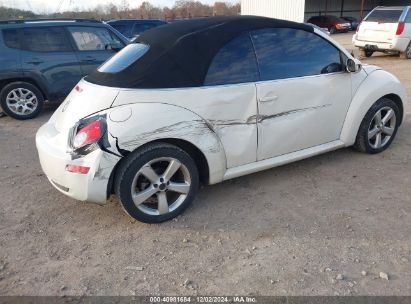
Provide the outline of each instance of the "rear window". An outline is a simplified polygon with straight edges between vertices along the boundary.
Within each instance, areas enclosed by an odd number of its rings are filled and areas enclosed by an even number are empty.
[[[120,24],[110,24],[110,26],[111,26],[115,29],[121,33],[125,33],[126,29],[126,25]]]
[[[119,52],[98,68],[98,71],[104,73],[116,73],[120,72],[128,67],[142,57],[149,50],[149,46],[141,43],[135,44],[129,44]]]
[[[111,26],[121,33],[125,36],[127,37],[131,37],[131,35],[133,24],[129,22],[130,23],[109,23],[110,27]]]
[[[374,22],[393,23],[397,23],[403,11],[401,10],[374,10],[365,20],[365,21]]]
[[[151,23],[139,24],[137,23],[136,25],[135,23],[132,34],[134,36],[141,34],[143,32],[155,27],[159,26],[160,25],[155,23]]]
[[[406,23],[411,23],[411,9],[409,9],[408,14],[406,18],[406,22],[405,20]]]
[[[65,52],[72,51],[71,45],[69,43],[63,29],[59,27],[42,27],[38,28],[34,27],[27,27],[29,28],[15,29],[9,29],[3,30],[3,36],[6,47],[15,48],[36,52]],[[20,37],[22,42],[20,45],[20,38]]]
[[[18,31],[15,29],[7,29],[2,31],[3,33],[3,37],[5,45],[10,48],[19,48],[20,46],[18,37]]]

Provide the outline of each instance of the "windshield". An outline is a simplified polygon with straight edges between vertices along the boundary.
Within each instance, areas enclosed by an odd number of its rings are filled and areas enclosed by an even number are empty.
[[[134,43],[128,45],[98,68],[98,72],[109,73],[117,73],[125,69],[142,57],[149,49],[150,47],[147,45],[139,43]]]
[[[325,17],[329,20],[327,21],[334,22],[344,22],[344,20],[335,16],[329,15],[331,16],[327,16]]]
[[[397,23],[402,13],[402,10],[375,10],[364,20],[367,21],[371,22],[390,23]]]

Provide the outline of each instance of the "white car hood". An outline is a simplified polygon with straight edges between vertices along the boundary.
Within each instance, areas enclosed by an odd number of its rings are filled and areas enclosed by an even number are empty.
[[[81,80],[71,92],[50,119],[54,124],[57,131],[61,132],[69,129],[72,127],[81,119],[97,112],[110,108],[119,93],[119,89],[91,84],[91,83]]]
[[[370,65],[366,64],[362,66],[363,69],[368,75],[377,70],[381,70],[383,68],[374,65]]]

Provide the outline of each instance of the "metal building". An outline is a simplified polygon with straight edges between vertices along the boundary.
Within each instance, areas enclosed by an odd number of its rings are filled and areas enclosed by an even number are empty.
[[[307,21],[311,16],[318,15],[352,16],[360,19],[377,6],[411,5],[411,0],[241,0],[241,10],[243,15],[257,15],[289,20],[299,22]]]

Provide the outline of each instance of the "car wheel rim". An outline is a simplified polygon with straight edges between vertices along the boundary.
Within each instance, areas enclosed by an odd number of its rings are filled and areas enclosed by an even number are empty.
[[[368,131],[368,140],[371,147],[375,149],[379,149],[387,145],[393,135],[395,131],[396,125],[396,116],[395,112],[392,108],[388,107],[383,107],[375,114],[370,124]]]
[[[23,88],[17,88],[12,90],[7,94],[6,99],[6,104],[9,110],[18,115],[28,115],[33,113],[37,109],[38,105],[38,100],[36,95],[31,91],[27,89]]]
[[[165,157],[152,160],[146,164],[138,171],[133,180],[131,188],[132,199],[135,205],[139,210],[148,215],[163,215],[172,212],[182,205],[189,193],[191,186],[191,176],[187,167],[178,160],[170,157]]]

